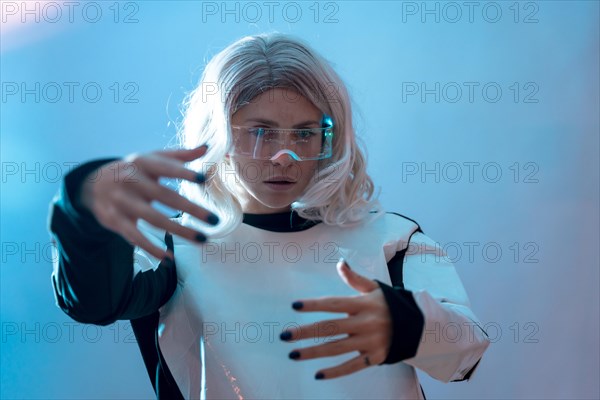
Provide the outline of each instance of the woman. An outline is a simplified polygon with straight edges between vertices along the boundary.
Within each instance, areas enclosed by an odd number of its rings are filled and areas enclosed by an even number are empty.
[[[354,133],[350,101],[343,82],[323,58],[297,38],[275,33],[244,37],[215,56],[206,67],[198,87],[189,96],[180,135],[182,149],[91,161],[68,173],[52,208],[50,226],[60,252],[52,278],[58,306],[76,321],[104,325],[125,319],[130,319],[158,398],[424,398],[414,367],[420,368],[435,378],[446,382],[469,379],[490,341],[471,311],[466,293],[452,264],[412,219],[381,210]],[[158,183],[160,177],[183,179],[178,193]],[[181,212],[169,219],[150,205],[155,201]]]

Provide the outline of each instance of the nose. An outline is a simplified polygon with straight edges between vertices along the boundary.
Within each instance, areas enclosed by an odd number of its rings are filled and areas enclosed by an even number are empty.
[[[280,152],[277,154],[272,158],[271,157],[271,162],[276,165],[280,165],[281,166],[286,167],[295,161],[294,157],[289,153],[287,152]]]

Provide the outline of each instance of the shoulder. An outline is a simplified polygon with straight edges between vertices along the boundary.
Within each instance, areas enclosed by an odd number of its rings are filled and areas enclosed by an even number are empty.
[[[392,215],[391,219],[395,219],[396,217],[400,218],[404,222],[408,221],[415,225],[415,231],[423,233],[423,231],[419,223],[413,219],[399,213],[391,211],[387,211],[384,213]]]
[[[377,237],[385,243],[398,242],[407,243],[415,232],[422,232],[419,224],[411,218],[396,212],[381,210],[367,224],[363,226],[362,237],[366,235]]]
[[[392,211],[382,211],[382,215],[375,219],[375,221],[381,221],[381,223],[387,226],[391,229],[395,231],[408,231],[412,234],[414,232],[419,232],[423,233],[422,229],[419,223],[413,219],[409,217],[399,213]]]

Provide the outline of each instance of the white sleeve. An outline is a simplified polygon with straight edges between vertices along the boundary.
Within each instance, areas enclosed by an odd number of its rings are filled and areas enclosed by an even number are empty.
[[[435,379],[446,382],[470,379],[474,370],[479,366],[479,361],[490,343],[489,338],[471,309],[468,297],[455,268],[439,245],[421,232],[416,232],[410,240],[403,264],[403,274],[405,289],[411,291],[416,302],[424,316],[424,327],[416,355],[403,361],[424,371]]]

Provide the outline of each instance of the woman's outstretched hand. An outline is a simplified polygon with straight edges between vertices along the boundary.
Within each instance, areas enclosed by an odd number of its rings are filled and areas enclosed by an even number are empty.
[[[336,336],[342,334],[348,334],[344,338],[328,341],[316,346],[294,349],[288,356],[297,361],[338,355],[358,350],[359,355],[337,366],[319,371],[315,374],[315,379],[329,379],[351,374],[368,367],[380,364],[386,359],[391,345],[393,327],[390,312],[382,291],[377,283],[351,270],[344,260],[337,263],[337,271],[344,282],[361,293],[355,296],[339,297],[325,297],[313,299],[300,300],[293,303],[293,308],[300,312],[320,311],[342,313],[347,313],[349,317],[338,319],[326,320],[286,330],[280,336],[282,340],[291,341],[322,337]]]
[[[142,219],[155,226],[192,241],[199,242],[207,241],[205,235],[171,220],[150,205],[156,201],[176,210],[180,210],[214,225],[218,222],[218,218],[208,211],[185,198],[175,191],[160,184],[158,180],[162,177],[185,179],[200,184],[204,183],[205,179],[203,175],[185,167],[184,164],[203,156],[207,150],[206,145],[191,149],[160,151],[143,154],[132,154],[122,159],[106,164],[90,175],[81,186],[80,204],[91,212],[101,225],[117,233],[132,244],[140,247],[158,259],[169,258],[173,259],[173,254],[154,245],[137,229],[137,220]]]

